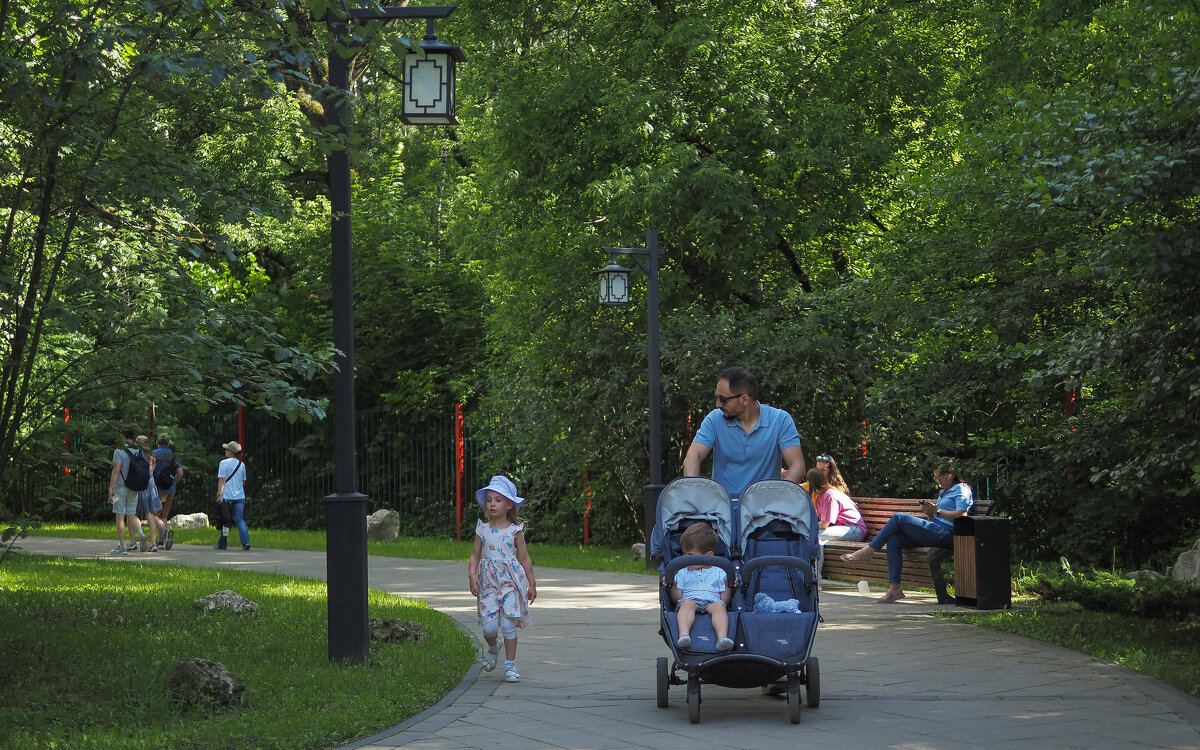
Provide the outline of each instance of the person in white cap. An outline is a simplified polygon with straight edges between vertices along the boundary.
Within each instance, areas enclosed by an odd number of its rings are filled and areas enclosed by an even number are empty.
[[[218,468],[217,502],[222,517],[220,535],[218,542],[214,549],[226,550],[228,537],[231,525],[237,527],[243,550],[250,551],[250,542],[248,530],[244,518],[244,512],[246,500],[245,490],[246,468],[241,456],[242,446],[236,441],[231,441],[222,445],[226,456],[221,462]],[[229,521],[225,522],[225,510],[229,510]]]
[[[532,624],[528,606],[536,597],[535,576],[523,535],[524,523],[516,512],[524,499],[518,496],[515,484],[505,475],[492,476],[487,486],[478,490],[476,496],[488,519],[477,522],[475,543],[468,564],[468,574],[471,593],[477,597],[479,621],[488,647],[484,658],[483,669],[490,672],[496,665],[499,648],[497,631],[503,636],[505,651],[505,682],[516,683],[521,678],[516,669],[517,629]]]

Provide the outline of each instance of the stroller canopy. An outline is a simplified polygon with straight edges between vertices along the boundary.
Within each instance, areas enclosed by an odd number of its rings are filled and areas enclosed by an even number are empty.
[[[787,523],[795,533],[816,544],[818,527],[815,509],[808,493],[798,485],[790,481],[779,479],[759,481],[749,486],[740,497],[740,537],[738,541],[742,548],[746,548],[748,539],[753,532],[777,520]]]
[[[698,519],[708,521],[716,531],[720,539],[729,546],[732,542],[730,497],[722,485],[712,479],[700,477],[682,477],[671,481],[662,491],[659,498],[657,527],[655,537],[660,539],[684,519]]]

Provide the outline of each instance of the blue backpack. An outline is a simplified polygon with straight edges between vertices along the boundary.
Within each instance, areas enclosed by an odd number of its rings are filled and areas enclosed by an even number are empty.
[[[154,480],[157,487],[161,490],[169,490],[177,472],[178,465],[176,455],[172,451],[168,460],[162,457],[158,458],[154,472]]]

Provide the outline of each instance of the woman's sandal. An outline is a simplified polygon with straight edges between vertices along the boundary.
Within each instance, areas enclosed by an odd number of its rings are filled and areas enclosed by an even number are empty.
[[[906,597],[902,591],[901,593],[897,594],[885,593],[884,596],[876,600],[876,603],[892,603]]]
[[[862,550],[858,550],[852,553],[845,553],[839,556],[843,562],[852,563],[866,562],[873,554],[873,552],[861,555]],[[866,550],[870,548],[862,548]]]

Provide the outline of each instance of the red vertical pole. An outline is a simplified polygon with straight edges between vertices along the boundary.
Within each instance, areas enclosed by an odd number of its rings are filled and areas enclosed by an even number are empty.
[[[69,457],[70,451],[69,424],[70,416],[68,407],[63,407],[63,439],[64,457],[63,472],[64,480],[69,477],[70,472],[70,468],[67,462]],[[66,509],[69,498],[69,493],[66,487],[66,482],[64,481],[64,488],[61,496],[62,502],[62,520],[66,522]]]
[[[246,407],[243,405],[238,405],[238,443],[243,447],[243,451],[246,451],[247,442],[246,439],[246,426],[245,422],[246,416]]]
[[[866,457],[868,452],[867,433],[867,421],[865,415],[865,409],[860,409],[861,422],[862,428],[861,449],[861,453],[864,458]]]
[[[585,469],[583,476],[585,495],[587,499],[587,503],[583,518],[583,544],[585,547],[590,545],[590,512],[592,508],[592,495],[593,495],[588,477],[588,473]]]
[[[456,539],[461,540],[462,535],[464,492],[465,452],[463,404],[457,402],[454,413],[455,473],[456,487],[455,491],[456,499]]]

